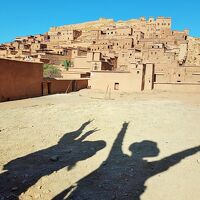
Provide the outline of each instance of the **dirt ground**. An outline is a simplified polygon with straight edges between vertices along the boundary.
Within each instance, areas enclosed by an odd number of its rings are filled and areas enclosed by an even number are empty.
[[[105,99],[104,93],[91,90],[83,90],[75,93],[53,95],[44,97],[1,103],[0,110],[0,199],[41,199],[46,200],[50,199],[99,200],[121,199],[134,200],[200,200],[200,94],[157,92],[128,94],[124,93],[112,93],[110,99]]]

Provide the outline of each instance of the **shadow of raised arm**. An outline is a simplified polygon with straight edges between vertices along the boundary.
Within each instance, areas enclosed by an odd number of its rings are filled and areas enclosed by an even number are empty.
[[[100,130],[101,129],[94,128],[96,129],[91,130],[87,132],[78,139],[77,141],[81,141],[80,142],[87,138],[88,136]]]
[[[120,131],[117,137],[114,142],[111,150],[108,157],[108,161],[111,157],[115,157],[117,155],[119,156],[123,154],[122,148],[123,140],[127,130],[129,123],[130,122],[124,122]]]
[[[153,175],[155,175],[162,172],[167,170],[171,167],[177,164],[182,160],[187,157],[191,156],[196,153],[200,151],[200,146],[197,146],[192,148],[173,154],[172,155],[162,159],[159,161],[151,162],[150,164],[152,165],[153,169]]]

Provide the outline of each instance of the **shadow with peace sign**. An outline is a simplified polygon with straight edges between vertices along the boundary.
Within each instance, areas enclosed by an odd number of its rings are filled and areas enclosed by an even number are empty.
[[[78,161],[84,160],[96,154],[100,150],[106,146],[105,142],[101,140],[97,141],[84,141],[88,136],[98,131],[97,129],[93,129],[89,131],[84,134],[82,134],[84,130],[92,121],[90,120],[81,125],[81,126],[78,130],[68,133],[67,133],[61,138],[57,144],[48,148],[44,149],[38,151],[16,159],[9,162],[5,165],[3,169],[7,171],[0,174],[0,199],[19,199],[19,195],[24,192],[30,187],[34,185],[41,177],[49,175],[65,167],[70,170],[75,166]]]

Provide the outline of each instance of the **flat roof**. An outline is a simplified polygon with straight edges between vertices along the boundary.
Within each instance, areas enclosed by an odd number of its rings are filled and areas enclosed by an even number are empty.
[[[131,73],[128,71],[112,71],[106,70],[108,71],[104,70],[106,71],[100,70],[102,71],[90,71],[93,73]]]
[[[43,77],[43,80],[64,80],[62,81],[68,80],[72,80],[70,81],[75,80],[88,80],[91,78],[47,78]]]
[[[43,62],[40,62],[36,61],[38,62],[34,61],[28,61],[16,59],[6,58],[0,58],[0,60],[4,60],[15,61],[20,62],[33,63],[43,64]]]
[[[180,85],[200,85],[200,82],[163,82],[165,83],[154,82],[154,84],[167,84],[171,85],[169,84]]]

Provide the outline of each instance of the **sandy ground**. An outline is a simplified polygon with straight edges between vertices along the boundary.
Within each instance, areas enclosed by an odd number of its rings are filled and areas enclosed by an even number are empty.
[[[3,103],[0,103],[0,199],[17,199],[17,195],[21,199],[84,199],[94,200],[98,199],[163,200],[200,200],[200,195],[200,141],[200,94],[169,93],[165,92],[137,93],[133,94],[117,93],[111,94],[111,99],[105,99],[103,93],[90,90],[83,90],[77,93],[63,94]]]

